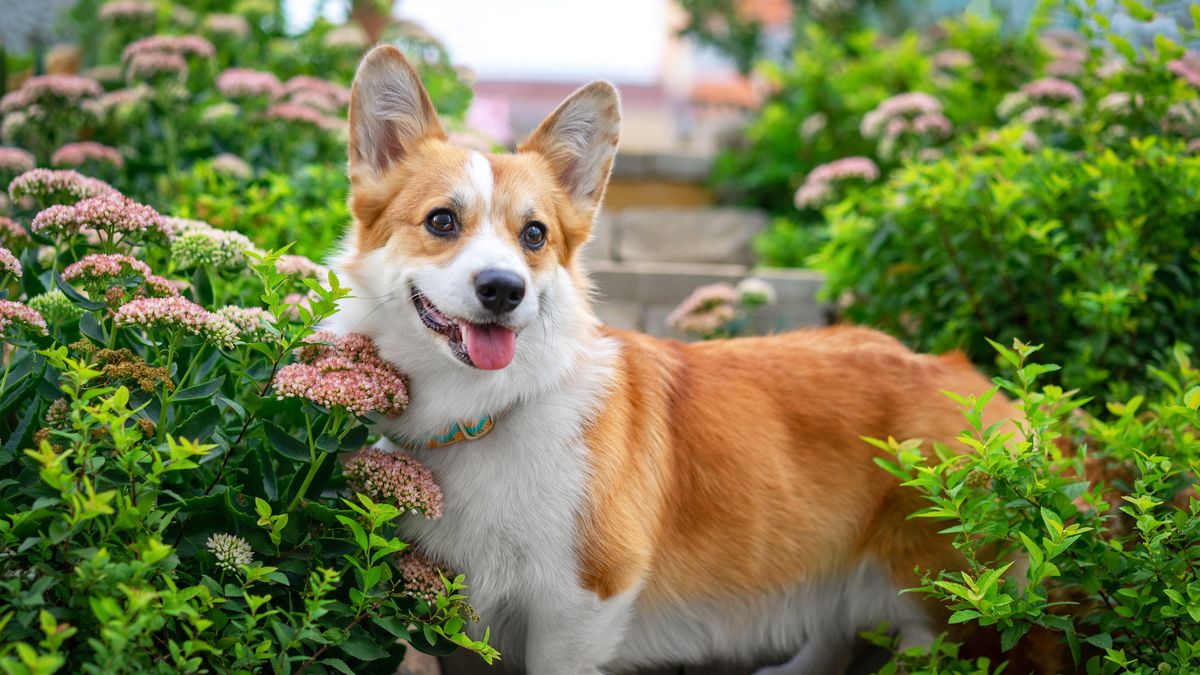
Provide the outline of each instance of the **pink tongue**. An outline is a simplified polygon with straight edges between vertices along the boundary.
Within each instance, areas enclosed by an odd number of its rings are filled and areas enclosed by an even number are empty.
[[[475,366],[485,370],[497,370],[505,368],[513,359],[515,352],[515,335],[512,330],[496,324],[474,324],[464,323],[462,326],[468,355]]]

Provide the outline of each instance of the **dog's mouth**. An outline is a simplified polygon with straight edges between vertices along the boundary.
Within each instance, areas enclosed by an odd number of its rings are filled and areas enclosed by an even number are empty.
[[[412,289],[412,297],[419,318],[426,327],[447,339],[452,354],[467,365],[485,370],[501,370],[510,364],[515,354],[515,333],[512,329],[497,323],[476,323],[450,317],[440,311],[415,285]]]

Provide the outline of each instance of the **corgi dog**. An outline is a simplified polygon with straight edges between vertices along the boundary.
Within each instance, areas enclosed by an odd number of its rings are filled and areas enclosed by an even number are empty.
[[[917,438],[954,445],[965,420],[942,390],[979,395],[991,386],[962,356],[918,356],[884,333],[849,326],[690,344],[604,327],[591,309],[592,288],[579,260],[603,197],[618,144],[621,104],[613,85],[595,81],[572,94],[511,154],[485,154],[452,145],[417,74],[397,49],[381,45],[366,55],[355,76],[349,113],[350,229],[334,266],[355,297],[343,301],[331,329],[366,334],[410,380],[411,404],[400,417],[380,424],[383,449],[408,451],[431,469],[445,496],[441,519],[405,518],[404,539],[449,570],[466,574],[471,601],[504,657],[534,675],[593,674],[658,664],[775,659],[774,673],[835,673],[847,666],[857,634],[887,621],[905,646],[929,643],[944,627],[944,617],[904,589],[919,583],[914,568],[943,569],[963,564],[936,522],[907,519],[921,500],[872,462],[879,452],[861,438]],[[988,424],[1013,415],[1008,404],[995,396],[985,414]]]

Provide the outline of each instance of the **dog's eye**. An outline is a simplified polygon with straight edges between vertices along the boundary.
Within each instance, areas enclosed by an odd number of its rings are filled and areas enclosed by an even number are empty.
[[[528,250],[535,250],[539,249],[544,245],[546,238],[546,226],[538,221],[532,221],[526,225],[521,234],[522,243]]]
[[[456,233],[458,229],[458,220],[454,213],[448,209],[436,209],[428,214],[425,220],[425,225],[428,230],[435,235],[443,237],[452,235]]]

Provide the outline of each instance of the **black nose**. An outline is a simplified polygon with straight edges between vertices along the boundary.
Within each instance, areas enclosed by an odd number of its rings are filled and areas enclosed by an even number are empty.
[[[492,269],[488,269],[477,274],[475,278],[475,285],[476,295],[484,307],[498,314],[510,312],[520,305],[525,294],[525,283],[521,276],[511,271]]]

